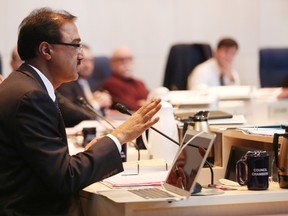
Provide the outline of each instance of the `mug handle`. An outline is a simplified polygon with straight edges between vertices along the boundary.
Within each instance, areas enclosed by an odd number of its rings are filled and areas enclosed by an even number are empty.
[[[237,160],[236,167],[236,174],[237,182],[242,186],[247,185],[248,177],[248,167],[246,161],[244,157],[242,157],[238,162]],[[243,165],[245,168],[245,180],[243,180],[243,175],[242,171],[243,169]]]

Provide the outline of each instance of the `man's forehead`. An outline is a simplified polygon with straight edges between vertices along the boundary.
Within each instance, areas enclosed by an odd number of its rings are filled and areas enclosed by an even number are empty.
[[[61,36],[62,34],[62,39],[66,41],[67,42],[80,42],[81,40],[76,24],[73,22],[66,22],[68,23],[64,23],[60,28]]]

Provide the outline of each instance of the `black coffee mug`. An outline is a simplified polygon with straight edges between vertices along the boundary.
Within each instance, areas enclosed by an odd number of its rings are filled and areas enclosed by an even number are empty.
[[[83,128],[82,132],[83,136],[83,144],[82,146],[84,147],[91,141],[96,137],[96,129],[95,127],[91,127],[89,128]]]
[[[269,167],[269,154],[265,151],[255,150],[257,151],[248,151],[236,164],[236,174],[237,182],[241,185],[247,185],[248,190],[264,190],[268,189],[269,185],[269,173],[268,175]]]

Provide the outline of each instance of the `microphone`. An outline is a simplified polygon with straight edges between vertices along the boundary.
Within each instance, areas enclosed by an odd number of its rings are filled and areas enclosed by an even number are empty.
[[[114,105],[114,108],[120,112],[124,114],[132,115],[127,108],[123,105],[119,103],[118,103]],[[211,173],[211,184],[208,184],[208,187],[216,187],[216,185],[214,183],[214,172],[211,163],[206,160],[205,163],[209,168]],[[150,128],[152,129],[163,136],[171,141],[176,144],[180,146],[180,143],[179,143],[168,136],[157,129],[153,127]],[[202,152],[204,155],[206,150],[200,147],[190,144],[187,145],[198,148],[200,153]]]
[[[86,107],[91,111],[98,117],[105,121],[107,123],[114,129],[116,128],[109,120],[99,113],[88,103],[87,102],[83,97],[79,96],[78,98],[77,96],[77,99],[80,103],[81,105]]]

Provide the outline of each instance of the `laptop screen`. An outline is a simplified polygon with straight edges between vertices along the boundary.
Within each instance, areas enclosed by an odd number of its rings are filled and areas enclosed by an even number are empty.
[[[191,192],[200,170],[203,166],[210,150],[216,135],[212,133],[200,132],[191,130],[187,130],[182,143],[181,147],[176,155],[173,165],[169,172],[168,176],[166,180],[165,188],[167,187],[175,193],[182,195],[186,195],[191,193]]]

